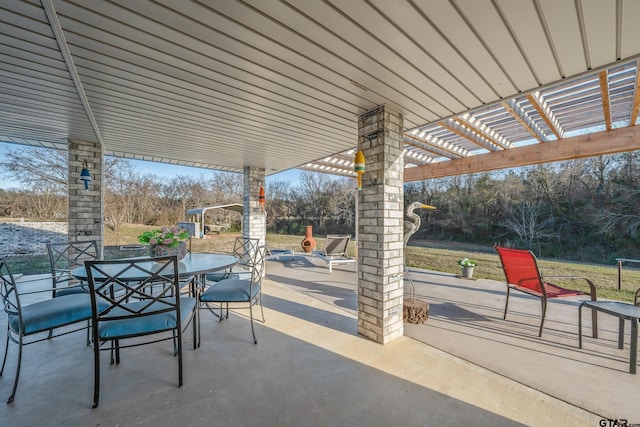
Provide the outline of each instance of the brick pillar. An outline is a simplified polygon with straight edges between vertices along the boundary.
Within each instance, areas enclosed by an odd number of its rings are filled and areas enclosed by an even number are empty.
[[[358,117],[358,147],[365,153],[366,165],[362,188],[359,192],[358,217],[358,333],[380,344],[385,344],[403,335],[403,141],[402,137],[403,121],[402,114],[387,106],[381,106]]]
[[[250,167],[244,167],[243,178],[244,195],[243,202],[243,237],[248,238],[259,238],[261,246],[266,243],[266,216],[261,210],[259,203],[259,189],[265,185],[265,169]]]
[[[104,247],[103,224],[103,188],[102,184],[103,156],[102,147],[96,143],[70,140],[68,148],[68,201],[69,205],[68,234],[68,241],[97,240],[100,248]],[[85,190],[84,181],[79,180],[85,159],[87,163],[87,167],[90,172],[92,180],[89,184],[89,189]]]

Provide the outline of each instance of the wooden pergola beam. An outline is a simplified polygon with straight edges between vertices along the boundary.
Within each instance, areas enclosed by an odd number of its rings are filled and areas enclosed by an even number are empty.
[[[531,119],[516,103],[514,99],[507,101],[503,101],[501,104],[505,109],[507,111],[536,139],[541,142],[545,142],[544,138],[539,131],[535,124]]]
[[[451,176],[546,163],[631,151],[640,150],[640,127],[634,126],[567,138],[557,141],[553,141],[495,152],[410,168],[404,170],[404,181],[409,182]]]
[[[438,124],[442,127],[475,144],[489,151],[496,151],[502,148],[488,140],[482,135],[467,127],[453,118],[448,124],[447,121],[439,121]]]
[[[562,139],[564,133],[559,124],[552,111],[548,107],[547,103],[539,92],[534,93],[536,94],[531,94],[527,95],[527,99],[540,115],[552,132],[553,132],[557,139]]]
[[[607,130],[611,130],[612,126],[611,114],[610,103],[609,91],[608,78],[608,74],[607,70],[604,70],[599,73],[599,77],[603,108],[604,118]]]
[[[462,116],[454,117],[454,121],[455,120],[462,125],[472,128],[480,135],[493,143],[497,146],[503,149],[507,149],[511,147],[511,143],[489,127],[485,125],[478,119],[474,117],[469,114],[463,114]]]
[[[637,119],[640,106],[640,66],[636,65],[636,85],[633,104],[632,103],[632,108],[630,117],[630,121],[629,126],[635,126]]]
[[[425,151],[444,157],[452,159],[457,158],[463,157],[460,153],[456,153],[444,147],[444,143],[442,146],[435,146],[432,141],[427,141],[413,136],[409,134],[403,134],[403,142],[408,145],[410,145]]]

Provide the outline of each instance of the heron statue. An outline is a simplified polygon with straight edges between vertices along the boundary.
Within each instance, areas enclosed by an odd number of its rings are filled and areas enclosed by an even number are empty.
[[[411,236],[416,233],[419,229],[421,224],[421,220],[420,216],[416,213],[414,213],[414,210],[419,208],[424,209],[435,210],[436,207],[429,205],[424,204],[420,202],[414,202],[407,207],[406,216],[412,220],[404,220],[404,247],[406,247]]]
[[[414,202],[407,207],[406,216],[410,219],[404,221],[404,246],[405,250],[411,236],[419,230],[421,223],[421,219],[419,215],[413,211],[416,209],[424,209],[435,210],[436,207],[418,202]],[[411,300],[415,302],[415,290],[412,278],[410,273],[406,267],[406,250],[405,253],[405,258],[404,269],[408,276],[410,284],[410,290]]]

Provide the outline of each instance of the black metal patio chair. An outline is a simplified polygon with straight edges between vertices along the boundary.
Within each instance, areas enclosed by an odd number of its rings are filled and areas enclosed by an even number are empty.
[[[86,292],[74,293],[62,295],[52,298],[51,288],[37,289],[28,291],[19,289],[9,267],[3,258],[0,258],[0,294],[4,310],[8,316],[6,345],[0,376],[4,373],[10,341],[18,344],[18,356],[13,389],[7,403],[13,402],[17,388],[21,367],[23,346],[46,340],[54,336],[59,336],[84,329],[85,327],[70,330],[64,327],[80,322],[88,321],[92,316],[92,307],[90,295]],[[23,298],[36,299],[36,302],[25,304],[20,300]],[[104,309],[104,302],[96,301],[96,310]],[[49,333],[45,337],[34,339],[39,333]],[[52,336],[52,331],[59,328],[64,328],[58,333]]]
[[[199,346],[199,330],[196,297],[181,296],[177,256],[130,259],[110,261],[85,261],[87,271],[92,307],[92,333],[94,349],[94,389],[93,408],[99,405],[100,381],[100,351],[111,350],[111,364],[120,364],[120,349],[159,342],[165,340],[172,340],[174,344],[174,353],[178,358],[178,387],[183,386],[182,333],[192,322],[194,350]],[[107,305],[105,309],[100,309],[100,301],[106,301]]]

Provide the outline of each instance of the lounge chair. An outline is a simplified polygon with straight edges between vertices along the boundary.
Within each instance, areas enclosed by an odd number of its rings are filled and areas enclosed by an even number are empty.
[[[585,295],[590,296],[592,301],[596,301],[596,288],[592,281],[584,277],[570,276],[543,276],[538,267],[537,260],[532,251],[526,250],[510,249],[496,246],[495,248],[499,255],[506,279],[507,287],[507,292],[503,319],[506,319],[509,297],[511,289],[517,290],[541,299],[542,309],[542,316],[539,329],[539,337],[541,337],[544,323],[547,305],[547,299],[565,297]],[[590,292],[585,292],[563,288],[546,281],[553,278],[560,279],[584,279],[590,287]],[[595,309],[592,314],[593,337],[597,337],[597,319]]]
[[[335,264],[354,264],[354,271],[357,271],[357,260],[348,256],[348,247],[351,236],[347,235],[327,235],[325,242],[324,249],[322,250],[313,251],[311,256],[316,256],[326,261],[329,265],[329,272],[332,272],[332,266]]]

